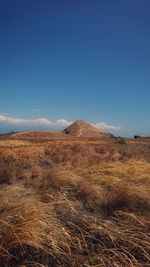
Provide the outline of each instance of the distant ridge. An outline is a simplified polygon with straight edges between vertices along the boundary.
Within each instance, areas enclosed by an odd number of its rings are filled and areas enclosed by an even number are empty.
[[[107,137],[113,137],[113,135],[109,133],[107,133],[103,131],[98,129],[94,126],[87,122],[82,120],[77,120],[62,131],[64,133],[71,136],[78,137],[99,137],[103,138]]]
[[[8,134],[7,135],[7,136],[14,139],[18,139],[33,140],[45,140],[58,139],[65,138],[65,135],[63,133],[59,132],[42,131],[22,131],[20,132],[16,132]],[[2,136],[4,139],[6,135],[3,135]]]
[[[105,132],[104,131],[97,128],[91,124],[85,121],[81,120],[77,120],[62,131],[29,131],[11,132],[6,134],[2,134],[0,135],[0,139],[7,138],[5,137],[16,139],[35,140],[45,140],[69,138],[76,138],[80,137],[91,138],[100,138],[104,139],[106,138],[110,138],[114,137],[111,133]]]

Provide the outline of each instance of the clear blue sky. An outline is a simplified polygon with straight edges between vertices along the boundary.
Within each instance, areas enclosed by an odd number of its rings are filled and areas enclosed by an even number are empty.
[[[150,134],[150,8],[150,0],[144,0],[51,0],[0,0],[0,114],[14,118],[34,119],[41,118],[46,118],[53,121],[62,118],[71,121],[82,119],[95,123],[100,122],[123,127],[116,134],[128,135],[137,134]]]

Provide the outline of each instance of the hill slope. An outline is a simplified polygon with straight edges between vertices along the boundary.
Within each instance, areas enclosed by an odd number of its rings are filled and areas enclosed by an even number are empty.
[[[61,139],[76,138],[80,137],[89,138],[93,137],[96,138],[109,138],[113,137],[113,135],[109,133],[103,132],[102,130],[98,129],[91,124],[82,120],[77,120],[79,121],[76,121],[70,125],[62,131],[27,131],[15,132],[11,132],[6,134],[2,134],[0,135],[0,139],[11,138],[11,139],[15,139],[34,140],[42,140]]]
[[[76,137],[112,137],[113,135],[109,133],[103,132],[103,131],[98,129],[89,123],[86,122],[82,120],[77,120],[79,121],[76,121],[69,126],[63,130],[63,133]]]

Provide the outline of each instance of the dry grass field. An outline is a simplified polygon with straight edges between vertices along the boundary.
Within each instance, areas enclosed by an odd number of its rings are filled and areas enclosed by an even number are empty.
[[[52,140],[38,136],[32,139],[23,137],[6,137],[0,139],[0,267],[7,267],[107,267],[150,267],[150,140],[128,140],[122,143],[119,139],[105,140],[94,138],[52,138]]]

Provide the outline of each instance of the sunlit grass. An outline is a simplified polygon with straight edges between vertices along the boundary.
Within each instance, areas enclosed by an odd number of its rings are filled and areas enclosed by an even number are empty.
[[[6,140],[2,139],[0,141],[0,147],[16,147],[25,146],[29,146],[30,144],[30,142],[23,140],[8,140],[10,139]]]
[[[82,267],[143,267],[150,266],[150,164],[144,157],[143,151],[140,160],[135,158],[136,152],[130,159],[125,151],[131,148],[111,145],[100,145],[83,142],[67,141],[69,143],[57,141],[42,144],[18,140],[8,140],[4,145],[0,146],[0,180],[1,184],[0,199],[0,266],[5,267],[35,266]]]

